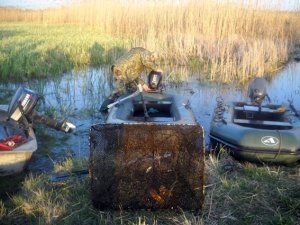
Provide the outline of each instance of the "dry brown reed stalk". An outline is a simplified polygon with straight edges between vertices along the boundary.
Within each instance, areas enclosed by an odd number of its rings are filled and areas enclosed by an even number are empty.
[[[252,1],[248,4],[242,3],[233,5],[228,2],[221,4],[214,1],[201,1],[193,0],[185,1],[181,4],[175,4],[169,1],[146,1],[122,0],[95,0],[60,8],[39,10],[0,9],[0,21],[21,21],[51,23],[67,23],[91,26],[106,34],[115,35],[132,39],[127,48],[141,46],[161,52],[164,58],[164,62],[176,64],[189,65],[193,61],[194,68],[206,74],[211,79],[226,81],[238,80],[242,81],[254,76],[258,76],[275,71],[288,61],[290,52],[300,45],[300,12],[287,12],[272,10],[261,10],[258,1]]]

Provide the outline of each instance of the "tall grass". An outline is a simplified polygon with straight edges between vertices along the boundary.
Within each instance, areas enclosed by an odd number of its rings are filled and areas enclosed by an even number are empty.
[[[262,10],[257,1],[251,1],[247,3],[234,4],[226,3],[219,4],[214,1],[204,1],[190,0],[180,4],[175,4],[169,1],[143,1],[101,0],[96,1],[82,1],[82,3],[60,8],[41,10],[0,9],[0,21],[25,21],[32,22],[74,24],[93,27],[97,31],[114,36],[130,38],[130,43],[125,47],[141,46],[161,52],[164,62],[178,64],[189,65],[193,62],[194,69],[198,69],[203,72],[211,79],[219,79],[225,81],[236,79],[243,80],[258,75],[274,72],[287,62],[291,53],[300,47],[300,17],[299,12],[285,12],[273,10]]]

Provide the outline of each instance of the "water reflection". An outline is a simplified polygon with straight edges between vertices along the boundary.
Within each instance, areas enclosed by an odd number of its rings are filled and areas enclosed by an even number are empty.
[[[293,62],[295,63],[290,63],[287,67],[276,76],[272,79],[268,86],[269,90],[268,92],[271,99],[274,103],[278,103],[279,104],[288,102],[286,101],[288,100],[292,100],[295,107],[300,110],[300,63],[298,62],[299,63]]]
[[[100,69],[90,69],[83,71],[66,74],[61,77],[50,80],[33,81],[23,84],[26,86],[41,93],[44,97],[43,101],[39,104],[38,111],[50,115],[61,117],[66,117],[78,127],[74,134],[66,134],[38,126],[36,131],[38,140],[38,150],[35,154],[29,168],[34,171],[43,171],[52,169],[53,163],[68,157],[88,157],[89,153],[89,128],[93,124],[103,121],[103,117],[98,110],[103,100],[111,93],[113,86],[113,81],[108,66]],[[167,79],[166,92],[183,95],[188,103],[189,100],[192,109],[198,122],[204,127],[206,136],[206,142],[208,145],[208,136],[210,120],[215,106],[217,97],[222,96],[225,101],[236,101],[247,100],[247,84],[243,87],[233,84],[227,85],[214,82],[206,82],[199,79],[199,75],[190,73],[185,69],[181,69],[174,71],[166,72],[165,79]],[[268,82],[268,93],[273,103],[277,104],[286,103],[292,99],[295,107],[300,110],[300,63],[290,63],[285,69],[281,71]],[[11,84],[0,84],[1,93],[0,96],[1,104],[8,104],[13,93],[18,88],[20,84]],[[181,82],[174,82],[175,75],[177,79],[181,79]]]

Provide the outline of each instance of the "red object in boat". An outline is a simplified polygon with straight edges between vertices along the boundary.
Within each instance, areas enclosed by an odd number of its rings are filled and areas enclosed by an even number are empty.
[[[24,143],[27,142],[27,139],[20,135],[13,135],[3,140],[0,140],[0,151],[10,151],[19,146],[19,145]]]

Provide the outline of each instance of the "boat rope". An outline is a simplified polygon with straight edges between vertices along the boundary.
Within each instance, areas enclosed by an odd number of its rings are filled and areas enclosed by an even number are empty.
[[[281,152],[281,148],[282,136],[279,130],[276,130],[277,134],[278,132],[279,140],[279,145],[277,154],[274,156],[274,160],[275,159],[279,156]]]
[[[295,107],[294,108],[293,101],[292,100],[288,100],[290,108],[291,108],[294,113],[296,117],[300,117],[299,113],[298,112]]]
[[[217,103],[217,105],[214,111],[214,115],[213,120],[215,122],[221,122],[221,121],[225,123],[227,122],[224,119],[223,115],[225,110],[224,101],[222,97],[218,96],[216,99]]]

